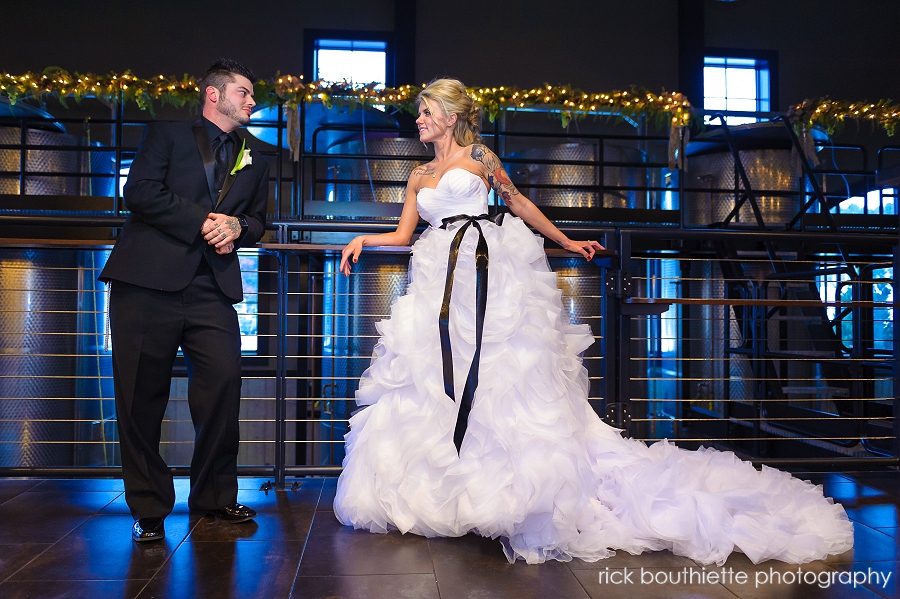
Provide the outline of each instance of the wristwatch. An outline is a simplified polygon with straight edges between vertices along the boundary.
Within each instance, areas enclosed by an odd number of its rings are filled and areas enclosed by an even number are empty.
[[[236,217],[241,228],[242,232],[247,230],[248,226],[248,222],[247,218],[243,215],[237,215]]]

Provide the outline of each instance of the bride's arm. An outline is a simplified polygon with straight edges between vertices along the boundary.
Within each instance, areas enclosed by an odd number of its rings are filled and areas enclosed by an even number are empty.
[[[542,234],[568,251],[583,254],[589,261],[593,256],[595,251],[605,249],[597,242],[592,240],[586,241],[579,241],[571,240],[556,227],[527,197],[520,193],[510,179],[499,159],[492,151],[482,144],[476,144],[471,147],[470,157],[480,165],[489,184],[503,200],[513,213]]]
[[[404,246],[409,244],[419,220],[419,216],[416,205],[416,191],[413,181],[419,177],[422,167],[417,167],[413,172],[408,180],[404,204],[399,222],[395,231],[388,233],[356,236],[342,251],[342,256],[339,269],[344,275],[349,275],[351,268],[351,262],[356,263],[364,246]]]

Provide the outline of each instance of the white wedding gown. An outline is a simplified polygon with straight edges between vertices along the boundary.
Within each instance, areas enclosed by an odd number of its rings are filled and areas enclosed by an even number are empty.
[[[508,559],[538,563],[548,559],[595,561],[620,549],[633,553],[665,549],[705,564],[722,564],[732,551],[741,551],[756,563],[772,558],[798,564],[851,549],[854,530],[842,507],[823,496],[822,489],[772,468],[757,469],[728,452],[706,449],[687,452],[663,440],[650,446],[625,437],[599,419],[587,402],[588,379],[579,355],[594,341],[588,325],[572,325],[563,309],[555,275],[549,268],[541,241],[519,219],[507,214],[502,226],[479,220],[489,248],[489,283],[478,386],[459,455],[453,441],[458,405],[445,394],[438,323],[446,276],[449,246],[459,224],[440,229],[442,218],[460,214],[479,215],[487,211],[487,189],[481,178],[465,170],[456,168],[444,174],[436,189],[422,189],[417,197],[419,214],[431,224],[412,248],[409,290],[392,305],[391,319],[379,322],[380,340],[356,395],[363,408],[352,417],[334,507],[338,519],[346,525],[381,533],[394,529],[426,536],[460,536],[472,532],[501,540]],[[460,249],[452,295],[449,323],[457,398],[461,393],[475,348],[475,250],[479,232],[470,226]]]

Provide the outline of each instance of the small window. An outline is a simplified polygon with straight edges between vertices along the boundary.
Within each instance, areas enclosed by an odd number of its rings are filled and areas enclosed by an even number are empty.
[[[740,112],[753,113],[770,111],[772,103],[771,69],[770,60],[722,56],[706,56],[704,60],[704,110],[708,113],[704,120],[709,124],[711,115],[717,112]],[[735,125],[756,122],[762,119],[750,114],[744,115],[726,114],[726,120],[729,125]]]
[[[374,82],[382,86],[392,87],[396,85],[395,76],[394,34],[390,32],[343,30],[304,29],[304,74],[312,80],[322,80],[339,83],[346,81],[355,85],[366,85]]]
[[[313,79],[339,83],[345,81],[354,85],[367,85],[371,83],[377,83],[380,89],[389,83],[388,62],[388,41],[382,40],[323,38],[316,38],[313,44],[312,69]]]

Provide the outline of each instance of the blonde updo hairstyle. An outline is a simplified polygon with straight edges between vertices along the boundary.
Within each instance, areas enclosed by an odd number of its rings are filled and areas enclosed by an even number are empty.
[[[452,132],[456,143],[464,147],[481,141],[480,131],[481,109],[467,93],[464,84],[458,80],[450,78],[438,78],[430,82],[417,96],[417,105],[424,102],[434,117],[436,105],[449,117],[454,113],[458,116]]]

